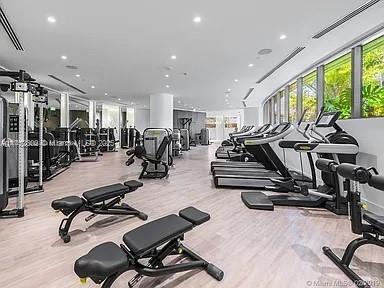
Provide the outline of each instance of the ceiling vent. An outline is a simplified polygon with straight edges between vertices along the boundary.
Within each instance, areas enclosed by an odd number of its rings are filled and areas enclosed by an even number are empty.
[[[382,0],[370,0],[365,3],[356,9],[338,20],[334,23],[324,29],[312,37],[314,39],[318,39],[322,37],[330,32],[348,21],[374,5],[381,1]]]
[[[48,76],[57,81],[67,86],[68,87],[69,87],[83,94],[87,94],[86,92],[68,83],[57,77],[53,75],[48,75]]]
[[[244,108],[248,107],[247,106],[245,101],[243,101],[245,100],[241,101],[243,105]]]
[[[74,65],[66,65],[65,67],[69,69],[74,70],[78,69],[78,67]]]
[[[298,47],[281,62],[278,64],[270,71],[258,80],[256,83],[259,84],[270,76],[280,68],[288,62],[298,54],[306,48],[304,47]]]
[[[2,9],[0,7],[0,21],[4,29],[15,48],[16,50],[20,51],[24,51],[24,50],[13,29],[4,13]]]
[[[249,89],[249,90],[243,99],[244,100],[245,100],[250,96],[254,89],[253,87]]]

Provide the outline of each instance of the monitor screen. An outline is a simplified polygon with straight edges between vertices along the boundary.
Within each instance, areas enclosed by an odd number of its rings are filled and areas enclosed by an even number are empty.
[[[319,119],[318,120],[316,124],[317,127],[332,127],[337,120],[340,114],[339,112],[326,112],[328,113],[323,113]]]

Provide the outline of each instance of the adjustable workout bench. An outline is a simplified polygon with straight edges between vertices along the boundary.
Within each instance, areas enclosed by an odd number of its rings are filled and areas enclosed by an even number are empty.
[[[70,242],[71,238],[69,234],[68,234],[70,226],[75,216],[82,212],[86,212],[87,211],[93,213],[84,220],[88,222],[98,214],[109,215],[131,215],[136,216],[143,220],[147,220],[148,216],[144,213],[137,210],[124,203],[117,205],[125,196],[126,194],[134,191],[143,186],[144,185],[140,182],[133,180],[124,182],[124,185],[120,183],[106,186],[84,192],[82,198],[77,196],[70,196],[59,199],[53,201],[51,205],[53,209],[62,212],[65,216],[69,216],[61,221],[59,228],[59,234],[65,243]]]
[[[75,261],[74,270],[83,283],[90,277],[96,284],[102,284],[102,288],[108,288],[124,273],[131,270],[135,270],[138,274],[129,281],[128,286],[131,288],[139,282],[143,276],[154,277],[197,269],[205,269],[209,275],[219,281],[223,279],[224,272],[214,265],[208,262],[192,251],[184,246],[181,242],[184,238],[184,234],[192,230],[194,226],[200,225],[210,219],[210,215],[199,210],[193,207],[189,207],[179,212],[179,216],[172,214],[143,225],[127,233],[123,237],[123,241],[125,245],[121,244],[120,247],[116,244],[112,242],[106,242],[99,245],[94,248],[87,254]],[[190,258],[192,262],[167,265],[163,262],[167,256],[181,254]],[[144,259],[148,259],[144,265]]]

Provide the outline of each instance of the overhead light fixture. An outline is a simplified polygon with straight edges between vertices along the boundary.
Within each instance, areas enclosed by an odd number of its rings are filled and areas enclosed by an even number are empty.
[[[196,112],[196,109],[194,107],[193,112]]]
[[[177,104],[181,104],[181,100],[176,101],[179,103]]]
[[[93,89],[95,89],[95,86],[93,85],[90,87]]]
[[[229,88],[228,87],[227,92],[231,92],[231,89]]]
[[[60,59],[67,60],[68,58],[68,57],[64,55],[60,57],[62,58]]]
[[[108,93],[103,94],[106,96],[108,96]]]
[[[131,102],[131,105],[134,105],[134,102]]]
[[[255,66],[254,65],[253,63],[249,63],[251,64],[247,64],[249,65],[247,66],[251,68]]]
[[[78,78],[80,77],[80,74],[78,74],[74,75]]]
[[[235,81],[236,83],[240,81],[238,79],[234,79],[234,83]]]
[[[165,78],[169,78],[169,75],[167,74],[163,76],[165,76]]]
[[[56,21],[56,20],[53,16],[49,16],[47,19],[47,21],[51,23],[55,23]]]
[[[287,37],[287,35],[283,34],[280,36],[280,40],[285,40]]]
[[[118,101],[121,101],[121,98],[118,98]]]
[[[170,88],[170,85],[167,85],[164,87],[169,88]]]
[[[177,56],[176,55],[172,55],[171,58],[172,60],[176,60],[177,58]]]
[[[195,16],[193,20],[195,23],[200,23],[202,20],[200,16]]]

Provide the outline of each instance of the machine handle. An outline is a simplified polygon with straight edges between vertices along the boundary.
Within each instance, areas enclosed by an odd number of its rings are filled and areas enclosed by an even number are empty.
[[[345,178],[362,183],[366,183],[369,181],[370,175],[369,171],[366,168],[352,164],[348,163],[343,163],[338,166],[337,169],[338,174]]]
[[[335,168],[337,167],[338,163],[333,160],[321,158],[316,161],[316,167],[320,170],[324,172],[330,172],[328,173],[335,172],[336,169]]]
[[[376,175],[372,175],[368,182],[370,186],[371,186],[377,189],[384,191],[384,176]]]

